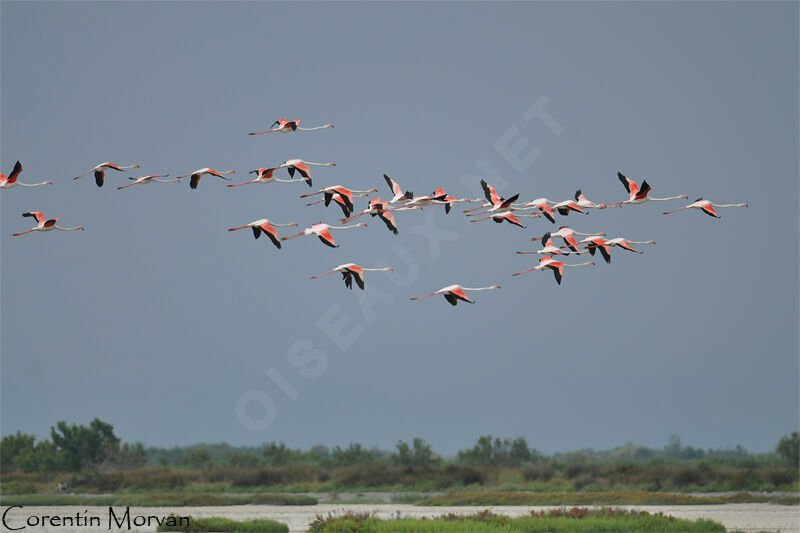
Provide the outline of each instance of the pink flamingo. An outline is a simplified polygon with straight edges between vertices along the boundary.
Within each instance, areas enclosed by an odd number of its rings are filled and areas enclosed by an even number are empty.
[[[549,269],[553,271],[558,285],[560,285],[564,272],[564,268],[586,266],[596,264],[592,261],[578,264],[565,264],[562,262],[554,260],[551,256],[545,256],[540,259],[539,265],[527,270],[513,274],[514,277],[535,270],[542,270]]]
[[[42,212],[27,212],[22,214],[23,217],[33,217],[39,224],[35,227],[26,231],[12,234],[12,236],[18,236],[33,232],[45,232],[55,230],[66,231],[79,230],[83,231],[85,227],[79,226],[68,228],[60,227],[55,224],[61,217],[56,217],[51,219],[47,219]]]
[[[326,124],[322,126],[310,128],[305,128],[299,127],[300,119],[296,119],[288,122],[284,117],[272,123],[271,128],[278,124],[278,128],[272,129],[265,131],[248,133],[248,135],[258,135],[273,132],[279,132],[284,133],[296,131],[312,131],[329,128],[333,128],[334,124]]]
[[[664,215],[669,214],[686,209],[698,209],[711,216],[717,218],[722,218],[717,213],[714,208],[743,207],[748,207],[748,203],[730,204],[714,204],[707,200],[705,200],[701,197],[691,204],[672,211],[663,212]]]
[[[598,233],[587,234],[574,231],[569,226],[561,226],[558,231],[549,233],[551,237],[558,237],[562,238],[569,249],[575,252],[579,252],[578,244],[575,239],[575,235],[590,237],[588,236],[605,236],[606,234],[602,232]],[[537,236],[530,239],[536,241],[541,240]]]
[[[287,168],[291,178],[294,176],[295,171],[299,172],[310,188],[312,183],[309,165],[320,166],[336,166],[334,162],[324,163],[318,163],[305,161],[301,159],[291,159],[286,161],[277,168]]]
[[[220,171],[218,172],[207,167],[194,171],[193,173],[176,177],[179,179],[190,177],[190,185],[191,189],[196,189],[199,183],[201,177],[206,174],[212,175],[220,178],[226,180],[231,180],[222,174],[235,174],[235,170]]]
[[[349,263],[338,266],[332,270],[322,274],[313,276],[309,279],[316,279],[339,271],[342,274],[346,287],[352,290],[352,281],[355,280],[359,288],[364,290],[365,286],[364,272],[371,271],[392,271],[393,267],[373,268],[363,268],[353,263]]]
[[[474,302],[468,298],[464,291],[478,291],[500,289],[500,285],[494,285],[489,287],[475,288],[467,288],[456,284],[445,287],[435,292],[423,296],[410,298],[412,301],[419,300],[432,296],[441,294],[453,306],[457,305],[458,300],[473,304]]]
[[[515,252],[518,254],[536,254],[553,256],[551,255],[570,255],[570,253],[577,254],[586,253],[577,250],[573,252],[563,252],[560,247],[554,245],[551,233],[547,232],[541,239],[541,240],[545,247],[540,250],[529,252]]]
[[[647,195],[651,189],[650,185],[644,180],[640,188],[637,183],[618,172],[618,178],[629,193],[629,200],[613,204],[613,208],[622,205],[636,205],[644,203],[648,201],[666,201],[678,199],[688,199],[687,195],[681,195],[664,198],[654,198]]]
[[[0,189],[8,189],[19,186],[28,187],[34,187],[42,185],[52,185],[52,181],[44,181],[39,183],[29,184],[18,182],[17,180],[23,169],[20,161],[17,161],[12,171],[8,177],[4,174],[0,174]]]
[[[170,175],[166,174],[164,175],[151,175],[134,178],[135,177],[129,177],[130,180],[135,180],[134,182],[127,185],[117,187],[118,191],[124,189],[134,185],[142,184],[146,184],[155,182],[164,183],[179,183],[179,178],[174,178],[166,180],[156,179],[159,178],[167,177]]]
[[[258,239],[263,232],[279,250],[283,247],[275,227],[286,227],[295,226],[299,225],[295,222],[284,224],[280,224],[274,223],[267,219],[259,219],[243,226],[231,228],[227,231],[235,231],[251,227],[255,238]]]
[[[325,206],[327,207],[332,199],[333,195],[338,193],[343,199],[348,208],[351,213],[354,208],[353,203],[353,194],[355,193],[363,195],[367,195],[373,192],[377,192],[377,189],[373,188],[368,190],[354,190],[348,189],[340,185],[332,185],[324,188],[316,192],[302,195],[299,198],[305,198],[320,194],[324,195]]]
[[[107,162],[98,165],[80,176],[73,178],[75,180],[79,179],[93,172],[98,187],[103,187],[104,182],[105,169],[111,169],[119,171],[123,171],[127,169],[140,168],[140,164],[135,164],[127,166],[122,166]]]
[[[249,172],[249,174],[258,174],[256,179],[238,184],[228,184],[227,187],[237,187],[243,185],[256,183],[261,184],[266,184],[274,182],[290,183],[291,182],[301,182],[306,180],[300,179],[281,180],[273,175],[274,171],[282,167],[276,167],[268,168],[264,167]]]
[[[362,227],[366,227],[366,223],[359,223],[355,225],[339,227],[321,223],[317,223],[297,234],[287,237],[282,237],[281,240],[284,241],[305,235],[315,234],[320,240],[324,244],[331,247],[338,247],[329,231],[330,230],[341,230]]]

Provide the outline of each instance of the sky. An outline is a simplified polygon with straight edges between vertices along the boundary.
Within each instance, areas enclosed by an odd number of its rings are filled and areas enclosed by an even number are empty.
[[[768,451],[800,424],[798,312],[798,3],[656,3],[526,3],[4,2],[0,6],[0,169],[8,175],[17,159],[24,165],[21,181],[53,180],[54,186],[0,191],[0,342],[0,433],[28,432],[46,438],[55,422],[109,421],[123,440],[161,446],[216,442],[251,446],[274,440],[299,448],[355,442],[387,449],[420,436],[445,455],[471,446],[480,435],[526,438],[530,446],[546,452],[636,444],[661,448],[673,434],[694,447]],[[468,223],[460,204],[447,216],[441,207],[397,214],[398,236],[369,216],[366,228],[335,232],[336,250],[309,236],[285,242],[282,250],[235,227],[263,217],[279,223],[340,223],[338,207],[308,206],[299,196],[335,183],[389,197],[384,172],[419,196],[442,186],[455,197],[479,198],[482,177],[506,196],[567,200],[580,188],[595,203],[626,200],[617,172],[652,185],[652,196],[704,197],[720,204],[748,202],[749,209],[723,209],[719,220],[693,210],[662,216],[689,201],[654,202],[548,221],[524,218],[525,229],[490,222]],[[576,230],[657,242],[639,255],[613,249],[611,263],[567,270],[560,287],[550,273],[510,274],[535,266],[537,258],[513,252],[539,248],[531,239],[566,223]],[[231,184],[247,180],[251,169],[278,165],[291,157],[337,165],[312,168],[314,189],[298,182],[226,188],[227,182],[207,175],[193,191],[186,181],[118,189],[131,176],[189,173],[197,168],[235,169]],[[347,262],[396,270],[367,273],[366,291],[347,290],[339,277],[309,278]],[[455,283],[472,288],[500,284],[501,290],[472,293],[477,304],[452,307],[441,297],[409,300]],[[83,231],[10,235],[33,226],[25,211],[41,211]],[[251,136],[283,116],[306,127],[334,123],[334,130]],[[72,180],[104,160],[142,168],[120,173],[109,171],[102,189],[90,177]]]

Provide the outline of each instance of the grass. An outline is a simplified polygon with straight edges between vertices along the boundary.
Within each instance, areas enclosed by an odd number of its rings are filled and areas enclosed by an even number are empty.
[[[189,517],[189,526],[169,526],[165,524],[158,526],[157,531],[162,532],[174,531],[187,532],[218,532],[220,533],[237,532],[288,533],[289,529],[287,525],[276,521],[264,519],[260,519],[245,521],[238,521],[219,517],[197,518]]]
[[[675,493],[636,491],[606,492],[552,492],[542,493],[511,491],[470,491],[466,492],[454,492],[422,499],[414,503],[421,506],[492,506],[515,505],[519,506],[532,505],[704,505],[732,503],[763,503],[800,504],[800,496],[774,496],[739,493],[732,495],[702,497]]]
[[[554,532],[713,532],[725,533],[723,524],[702,518],[694,521],[679,519],[660,513],[653,514],[642,511],[608,508],[592,509],[575,507],[570,509],[560,509],[538,512],[533,511],[528,515],[516,518],[493,514],[488,510],[465,516],[450,514],[430,519],[399,518],[388,520],[379,519],[366,513],[347,513],[340,515],[331,514],[326,517],[318,516],[309,526],[309,531],[315,533],[384,532],[453,533],[468,531],[478,533],[543,531]]]
[[[29,494],[4,496],[0,497],[0,505],[7,506],[11,505],[34,506],[67,505],[131,506],[149,507],[170,506],[217,506],[253,504],[258,505],[313,505],[318,504],[316,498],[304,495],[292,495],[267,493],[249,494],[177,493],[164,493],[144,494],[140,493],[101,495],[96,496],[55,494]]]

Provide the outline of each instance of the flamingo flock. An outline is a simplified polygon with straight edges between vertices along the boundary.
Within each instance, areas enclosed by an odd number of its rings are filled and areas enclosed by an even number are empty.
[[[335,203],[345,216],[339,220],[345,224],[365,215],[379,218],[393,235],[400,233],[396,214],[405,211],[417,211],[432,206],[443,206],[447,215],[457,203],[480,203],[479,207],[463,211],[470,223],[491,220],[499,224],[504,222],[522,229],[526,228],[519,218],[542,218],[555,225],[557,217],[565,217],[573,213],[588,214],[588,210],[601,210],[642,204],[653,201],[669,201],[689,198],[684,194],[662,198],[650,197],[651,185],[645,180],[638,183],[619,172],[617,176],[627,194],[627,199],[609,203],[593,203],[579,188],[569,200],[557,201],[541,198],[519,202],[519,192],[504,199],[486,180],[480,180],[485,199],[456,198],[447,194],[443,188],[437,188],[428,195],[416,196],[411,190],[406,190],[386,174],[382,175],[391,195],[390,199],[382,201],[379,195],[369,199],[366,209],[356,210],[356,200],[378,192],[377,188],[358,190],[339,185],[330,185],[313,192],[301,195],[301,200],[322,194],[323,198],[305,205],[310,206],[322,203],[326,208]],[[611,263],[611,249],[617,247],[632,253],[643,254],[633,246],[654,245],[655,240],[636,241],[622,237],[608,238],[605,232],[581,233],[563,224],[558,230],[545,232],[542,237],[532,237],[531,241],[541,241],[542,249],[516,252],[521,255],[541,255],[538,264],[511,275],[515,277],[534,271],[552,271],[557,284],[561,285],[565,269],[596,265],[593,261],[578,263],[565,263],[555,257],[599,253],[606,263]],[[363,222],[341,226],[318,222],[298,233],[281,237],[277,228],[298,226],[297,222],[275,223],[265,217],[240,226],[228,228],[230,232],[250,228],[256,240],[263,234],[279,250],[285,241],[313,234],[327,247],[339,248],[330,231],[362,228],[368,225]],[[226,186],[233,187],[255,184],[304,182],[312,187],[310,166],[333,167],[335,162],[317,163],[294,158],[272,166],[267,166],[250,171],[256,179]],[[235,170],[218,171],[205,167],[190,173],[168,179],[168,173],[127,178],[133,182],[116,188],[120,190],[136,185],[156,183],[177,183],[188,177],[191,189],[196,189],[205,174],[230,181],[227,175],[236,174]],[[390,272],[392,267],[365,268],[353,263],[346,263],[310,278],[316,279],[340,272],[347,288],[351,290],[354,281],[361,290],[365,289],[365,272]],[[413,302],[440,294],[453,307],[460,302],[474,304],[467,292],[501,289],[499,284],[474,288],[453,284],[425,295],[410,298]],[[85,230],[83,226],[61,227],[56,224],[60,217],[48,218],[40,211],[27,211],[21,216],[35,218],[36,227],[11,235],[19,236],[34,232]],[[715,218],[720,218],[716,208],[749,207],[747,203],[717,204],[699,197],[691,204],[662,213],[666,215],[695,208]],[[282,118],[273,123],[270,130],[248,133],[252,135],[322,130],[334,127],[332,123],[310,128],[299,127],[300,119],[289,120]],[[51,180],[28,184],[17,181],[24,168],[18,160],[9,175],[0,174],[0,189],[53,185]],[[76,180],[93,173],[97,187],[103,187],[106,170],[123,171],[140,168],[139,164],[123,165],[105,162],[72,179]],[[275,175],[284,168],[290,179],[281,179]],[[564,245],[557,245],[555,238],[561,239]]]

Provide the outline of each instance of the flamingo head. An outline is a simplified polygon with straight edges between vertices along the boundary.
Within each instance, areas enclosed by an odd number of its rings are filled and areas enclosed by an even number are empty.
[[[648,240],[650,241],[646,241],[646,243],[652,245],[656,244],[657,243],[653,240]]]
[[[52,181],[48,180],[43,183],[45,184],[52,185],[53,183]]]
[[[499,285],[494,285],[490,288],[495,289],[499,289],[502,287]]]
[[[358,224],[360,226],[366,227],[367,225],[367,224],[363,222]]]
[[[329,123],[330,124],[327,124],[323,127],[330,128],[334,128],[334,125]]]
[[[85,228],[83,226],[79,226],[75,229],[80,229],[81,231],[85,231]]]
[[[688,196],[684,194],[679,196],[679,197],[683,199],[688,199]]]

